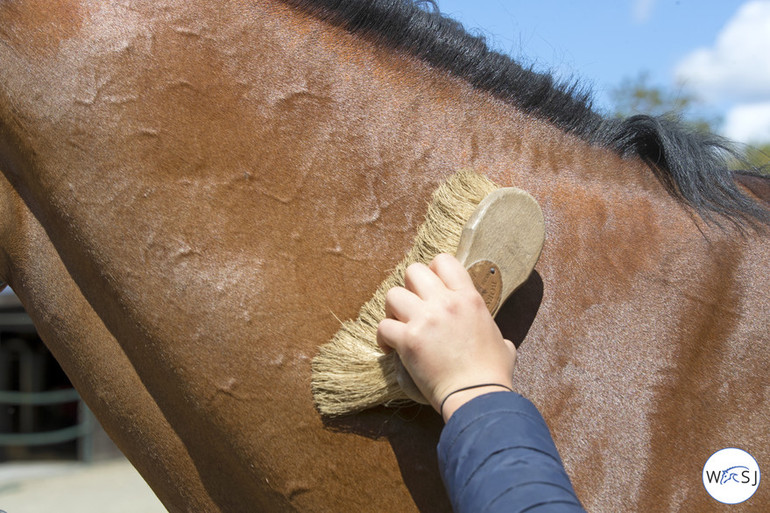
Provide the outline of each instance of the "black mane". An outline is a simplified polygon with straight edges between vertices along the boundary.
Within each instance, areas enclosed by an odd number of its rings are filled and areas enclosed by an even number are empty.
[[[414,55],[430,64],[468,81],[475,87],[511,103],[524,112],[552,123],[564,131],[574,134],[591,144],[608,148],[625,157],[638,157],[646,163],[673,196],[693,208],[705,219],[718,222],[717,217],[723,216],[737,223],[770,223],[770,213],[740,192],[727,168],[730,158],[742,159],[730,142],[720,136],[698,132],[671,118],[640,115],[623,120],[603,117],[592,110],[590,93],[576,83],[558,83],[552,76],[523,67],[508,56],[489,49],[483,37],[471,35],[457,22],[440,14],[434,0],[283,0],[288,3],[356,33],[364,35],[385,46]]]

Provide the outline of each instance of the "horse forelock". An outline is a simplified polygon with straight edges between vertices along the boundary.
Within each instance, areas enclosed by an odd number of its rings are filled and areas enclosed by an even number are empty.
[[[747,196],[739,189],[728,169],[732,160],[742,161],[742,153],[729,141],[716,135],[701,133],[670,117],[634,116],[624,120],[603,117],[592,109],[592,93],[578,81],[564,82],[547,73],[538,73],[508,56],[490,49],[483,36],[469,34],[460,23],[440,13],[435,0],[281,0],[284,2],[392,49],[410,54],[433,66],[470,82],[473,86],[505,101],[527,114],[545,120],[593,145],[603,147],[625,157],[637,157],[646,163],[672,196],[695,210],[702,218],[720,224],[720,218],[726,218],[739,227],[770,224],[770,211]]]

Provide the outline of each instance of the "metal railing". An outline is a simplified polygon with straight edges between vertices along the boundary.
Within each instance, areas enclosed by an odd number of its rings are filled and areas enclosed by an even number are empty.
[[[81,461],[91,461],[93,457],[93,448],[92,437],[94,425],[93,416],[74,388],[43,392],[30,392],[0,391],[0,404],[24,406],[43,406],[78,402],[78,423],[72,426],[51,431],[24,433],[0,433],[0,446],[12,447],[50,445],[77,440],[79,457]]]
[[[96,420],[77,392],[72,388],[60,390],[45,391],[44,365],[40,351],[34,351],[27,338],[38,335],[28,315],[19,309],[21,305],[17,300],[9,302],[9,297],[3,297],[4,302],[0,311],[0,336],[2,343],[0,350],[0,378],[16,377],[9,379],[0,379],[0,388],[10,388],[15,390],[0,390],[0,406],[8,405],[18,411],[18,426],[12,430],[10,418],[6,413],[0,420],[0,447],[29,447],[51,445],[74,441],[77,442],[78,459],[85,461],[93,461],[94,435]],[[36,408],[62,404],[77,403],[78,410],[75,425],[47,431],[38,431]],[[4,412],[6,408],[0,408],[0,412]],[[12,373],[13,368],[18,370]]]

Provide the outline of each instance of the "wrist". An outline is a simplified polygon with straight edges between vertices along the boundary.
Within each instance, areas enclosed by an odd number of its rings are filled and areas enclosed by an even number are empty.
[[[508,385],[492,383],[482,384],[459,389],[449,393],[443,400],[439,408],[439,412],[442,416],[445,423],[449,420],[456,410],[468,402],[475,398],[492,392],[501,391],[512,391],[512,388]]]

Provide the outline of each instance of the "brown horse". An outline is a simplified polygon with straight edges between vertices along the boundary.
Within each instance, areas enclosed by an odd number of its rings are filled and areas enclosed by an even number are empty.
[[[581,93],[519,67],[436,13],[406,1],[0,0],[0,154],[1,182],[0,271],[25,304],[42,336],[102,423],[170,511],[401,511],[448,512],[434,452],[441,421],[429,408],[376,409],[340,420],[324,420],[315,411],[310,390],[310,358],[344,318],[351,318],[410,245],[432,190],[453,170],[470,166],[502,184],[530,190],[544,208],[548,237],[536,274],[499,314],[504,333],[521,344],[516,386],[541,407],[582,501],[592,511],[703,511],[716,506],[701,484],[701,468],[710,454],[724,447],[738,446],[769,463],[770,266],[766,179],[722,173],[722,140],[688,132],[672,122],[644,117],[607,121],[591,111]],[[770,488],[763,485],[743,507],[770,509]]]

